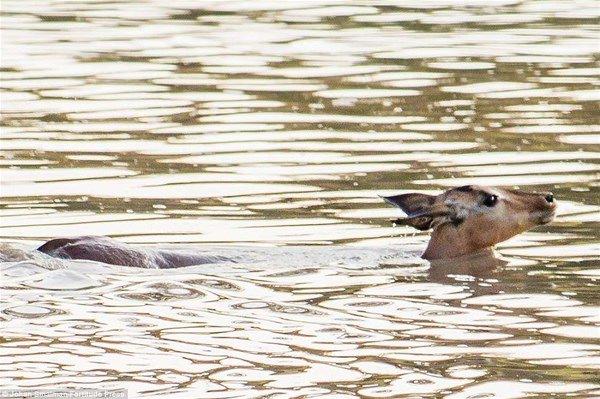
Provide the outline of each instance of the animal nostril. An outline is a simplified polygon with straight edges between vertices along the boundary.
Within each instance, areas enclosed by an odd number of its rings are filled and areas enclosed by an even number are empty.
[[[550,194],[545,195],[545,200],[549,203],[553,203],[554,201],[554,197],[552,193],[548,193]]]

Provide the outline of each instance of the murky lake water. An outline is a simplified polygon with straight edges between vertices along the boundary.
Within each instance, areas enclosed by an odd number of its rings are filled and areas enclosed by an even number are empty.
[[[123,1],[2,1],[2,157],[1,220],[2,288],[1,386],[29,388],[127,388],[131,397],[205,398],[214,397],[387,397],[514,398],[528,395],[589,397],[600,394],[599,199],[599,3],[594,1],[410,1]],[[553,191],[560,202],[558,220],[500,245],[501,260],[489,258],[431,266],[418,258],[428,236],[388,223],[400,213],[382,203],[377,195],[413,190],[437,190],[472,182]],[[155,245],[177,244],[237,256],[248,262],[163,271],[130,269],[86,262],[50,260],[30,250],[50,237],[84,234],[112,235],[128,242]]]

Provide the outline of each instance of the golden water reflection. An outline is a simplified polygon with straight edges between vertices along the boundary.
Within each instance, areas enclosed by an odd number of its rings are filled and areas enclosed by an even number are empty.
[[[338,0],[266,1],[74,2],[2,1],[0,220],[2,287],[1,386],[127,388],[134,397],[446,397],[600,396],[596,375],[599,367],[598,231],[599,121],[598,8],[594,1],[357,1]],[[428,236],[388,223],[399,213],[381,202],[379,195],[419,190],[430,194],[451,186],[473,183],[553,191],[560,204],[557,221],[499,245],[503,259],[488,258],[454,264],[430,265],[417,258]],[[126,269],[89,262],[46,259],[30,249],[51,236],[101,234],[144,245],[182,245],[234,257],[239,263],[168,271]]]

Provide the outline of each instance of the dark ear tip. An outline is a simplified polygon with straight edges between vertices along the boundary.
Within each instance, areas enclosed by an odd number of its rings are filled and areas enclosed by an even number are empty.
[[[386,202],[400,208],[408,215],[421,212],[429,208],[434,202],[436,197],[435,196],[419,193],[406,193],[392,196],[381,196]]]
[[[380,198],[387,202],[391,203],[391,198],[393,198],[393,196],[387,196],[379,195]]]
[[[403,199],[410,195],[408,194],[399,194],[401,195],[387,196],[380,196],[383,200],[392,205],[399,207],[401,207],[403,203]]]
[[[408,218],[401,218],[390,221],[394,227],[403,226],[409,226],[421,231],[426,231],[430,229],[433,220],[431,217],[423,216],[424,217]]]

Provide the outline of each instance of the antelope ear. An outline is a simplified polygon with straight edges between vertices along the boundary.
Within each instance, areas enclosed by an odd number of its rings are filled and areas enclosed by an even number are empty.
[[[394,226],[408,225],[419,230],[424,231],[429,230],[432,226],[433,220],[433,216],[424,215],[426,216],[420,216],[409,218],[401,218],[393,221]]]
[[[429,215],[433,210],[433,205],[437,196],[428,195],[419,193],[410,193],[393,196],[383,197],[385,201],[402,209],[408,216],[406,219],[398,219],[394,224],[399,224],[408,225],[419,230],[426,230],[430,229],[433,221],[433,215]]]
[[[394,196],[382,197],[385,201],[402,209],[409,217],[415,215],[425,213],[431,210],[436,198],[436,196],[418,193],[409,193]]]

